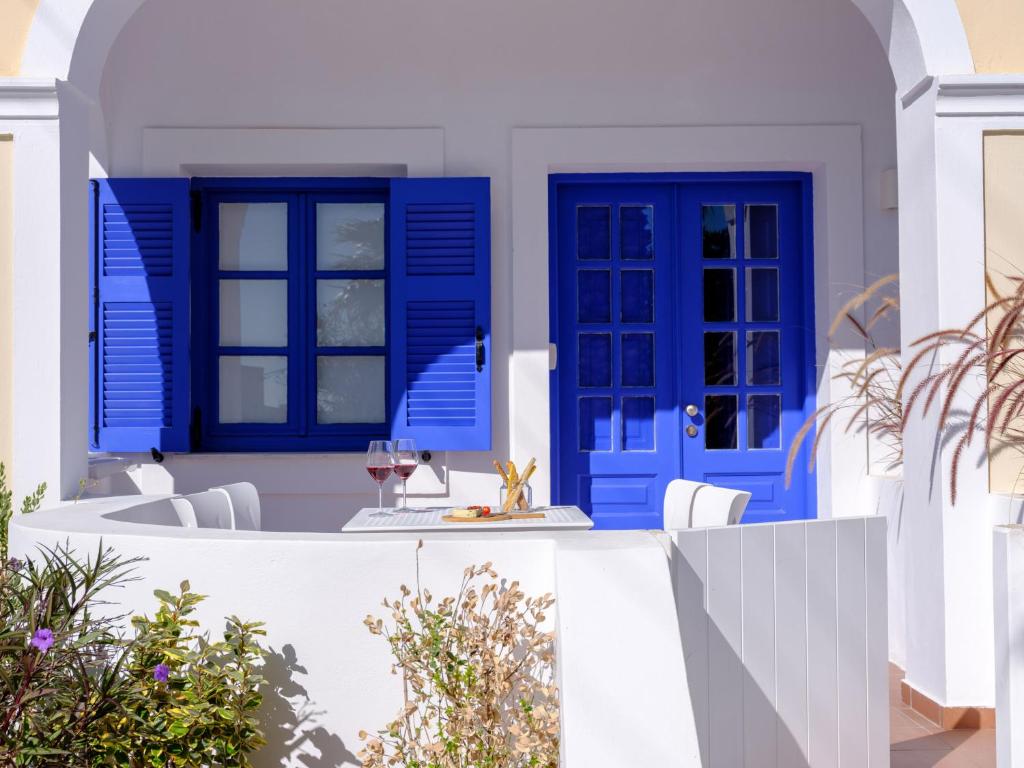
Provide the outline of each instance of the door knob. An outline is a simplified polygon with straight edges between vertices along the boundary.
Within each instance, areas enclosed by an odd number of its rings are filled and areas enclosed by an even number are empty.
[[[686,414],[692,418],[697,416],[699,412],[698,407],[694,404],[690,404],[685,407]]]
[[[688,437],[693,438],[697,437],[698,431],[697,427],[691,424],[687,426],[685,432]]]

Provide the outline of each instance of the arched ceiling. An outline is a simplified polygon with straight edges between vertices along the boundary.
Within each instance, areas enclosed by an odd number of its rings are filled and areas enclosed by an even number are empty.
[[[124,25],[146,0],[38,0],[39,6],[35,13],[22,59],[21,74],[25,76],[53,77],[70,80],[85,94],[97,93],[107,54]],[[974,63],[956,0],[851,0],[867,18],[888,54],[899,92],[904,92],[929,75],[965,74],[974,72]]]

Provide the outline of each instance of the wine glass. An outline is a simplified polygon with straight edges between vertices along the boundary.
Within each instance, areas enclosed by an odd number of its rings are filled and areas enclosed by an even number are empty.
[[[393,442],[393,465],[394,473],[402,480],[403,501],[402,510],[408,512],[406,482],[416,469],[419,462],[419,456],[414,439],[398,439]]]
[[[390,441],[376,440],[370,442],[366,459],[366,470],[378,485],[379,496],[378,513],[383,512],[382,488],[384,483],[392,473],[393,467],[392,445]]]

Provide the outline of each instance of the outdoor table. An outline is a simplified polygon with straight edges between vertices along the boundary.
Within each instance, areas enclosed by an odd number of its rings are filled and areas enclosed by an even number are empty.
[[[530,512],[544,513],[545,517],[541,519],[517,519],[488,522],[446,522],[440,519],[451,511],[451,507],[416,508],[412,511],[397,512],[392,508],[385,508],[381,511],[374,507],[361,509],[341,530],[345,533],[472,531],[483,531],[508,532],[558,530],[590,530],[594,522],[578,507],[570,506],[532,508]]]

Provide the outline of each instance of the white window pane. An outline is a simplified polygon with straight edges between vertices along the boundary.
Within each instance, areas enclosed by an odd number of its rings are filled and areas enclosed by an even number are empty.
[[[287,380],[288,364],[286,356],[221,356],[219,360],[219,421],[224,424],[239,423],[285,423],[287,419]]]
[[[317,361],[317,419],[319,424],[360,423],[382,423],[386,421],[385,372],[385,358],[378,356],[318,356]]]
[[[322,270],[383,270],[385,265],[385,206],[381,203],[319,203],[317,207],[317,269]]]
[[[317,346],[385,346],[385,293],[383,280],[317,280]]]
[[[287,241],[288,219],[288,203],[221,203],[219,207],[219,265],[221,270],[287,270],[288,245]]]
[[[287,347],[287,280],[220,280],[220,346],[248,346]]]

